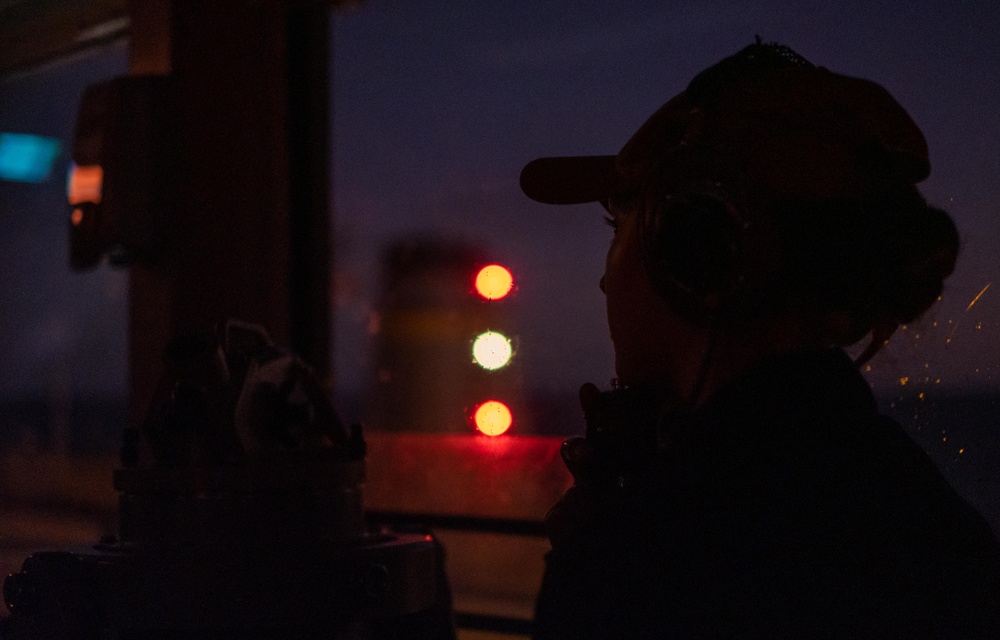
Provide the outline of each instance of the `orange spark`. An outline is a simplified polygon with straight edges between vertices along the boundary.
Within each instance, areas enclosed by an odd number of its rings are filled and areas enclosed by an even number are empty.
[[[993,283],[988,283],[975,297],[970,303],[967,308],[966,311],[970,310],[973,306],[982,296],[991,285]]]

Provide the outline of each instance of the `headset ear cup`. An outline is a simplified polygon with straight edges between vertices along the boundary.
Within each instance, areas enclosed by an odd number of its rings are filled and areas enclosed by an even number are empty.
[[[651,217],[655,220],[649,251],[651,277],[657,290],[679,313],[700,324],[710,323],[726,309],[742,279],[740,252],[742,217],[738,208],[731,203],[713,194],[690,193],[665,198],[660,207]]]

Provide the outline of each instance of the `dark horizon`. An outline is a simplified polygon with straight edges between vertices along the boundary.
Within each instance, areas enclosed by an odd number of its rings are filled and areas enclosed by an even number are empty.
[[[530,201],[517,188],[517,175],[525,162],[540,155],[614,152],[645,117],[682,87],[695,72],[750,42],[755,35],[783,42],[817,64],[878,81],[894,93],[922,127],[930,144],[933,172],[921,188],[930,201],[951,211],[963,237],[963,254],[939,304],[917,323],[901,329],[867,375],[879,390],[920,384],[928,394],[938,387],[998,389],[1000,290],[1000,271],[993,254],[1000,237],[1000,205],[993,185],[1000,183],[1000,164],[990,142],[1000,139],[1000,83],[992,69],[1000,58],[1000,45],[992,35],[1000,24],[1000,8],[982,1],[947,9],[928,1],[888,9],[857,2],[795,11],[778,2],[751,6],[729,1],[676,9],[649,2],[631,2],[628,13],[598,3],[547,2],[527,8],[506,2],[479,8],[444,9],[435,4],[370,2],[334,15],[332,68],[333,210],[336,232],[334,359],[338,389],[359,393],[372,377],[370,321],[379,304],[381,260],[389,245],[403,238],[428,235],[473,244],[512,268],[518,281],[519,354],[529,386],[555,391],[589,380],[606,385],[612,362],[598,284],[608,237],[598,207],[551,208]],[[64,178],[76,100],[85,85],[125,71],[125,45],[120,42],[0,83],[0,131],[29,132],[64,139],[64,149],[49,180],[37,185],[0,181],[0,300],[4,301],[0,339],[0,395],[48,387],[66,377],[75,391],[124,391],[126,273],[108,267],[77,275],[66,269]]]

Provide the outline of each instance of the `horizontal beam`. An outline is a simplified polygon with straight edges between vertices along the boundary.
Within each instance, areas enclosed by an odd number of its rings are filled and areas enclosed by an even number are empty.
[[[0,77],[16,74],[87,48],[126,36],[128,32],[127,0],[23,0],[0,4],[0,65]]]
[[[368,511],[365,516],[370,522],[398,529],[405,530],[410,527],[417,527],[431,529],[442,529],[482,533],[491,533],[507,535],[518,535],[536,537],[543,537],[547,536],[544,521],[533,520],[422,513],[375,511]]]

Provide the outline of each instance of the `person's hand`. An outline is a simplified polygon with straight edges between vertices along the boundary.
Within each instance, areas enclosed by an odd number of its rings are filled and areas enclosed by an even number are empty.
[[[582,385],[579,390],[579,396],[580,404],[585,416],[595,407],[601,393],[597,386],[592,383],[588,382]]]
[[[564,463],[578,485],[587,483],[588,471],[592,471],[595,461],[593,448],[586,438],[580,437],[572,437],[563,442],[560,452]],[[600,395],[599,389],[593,383],[585,383],[579,390],[580,403],[585,418],[591,410],[595,407]]]
[[[594,479],[597,472],[597,462],[593,444],[583,437],[573,436],[564,441],[560,450],[561,456],[575,483],[549,511],[545,520],[550,540],[556,545],[572,539],[584,522],[593,515],[594,509],[593,501]],[[600,395],[599,389],[593,383],[585,383],[579,390],[580,403],[585,418],[596,408]]]

